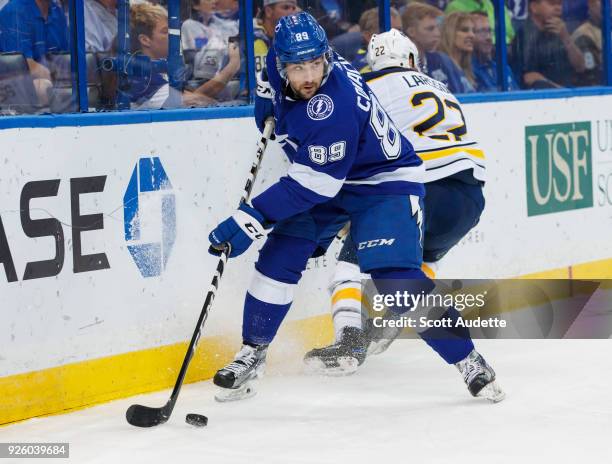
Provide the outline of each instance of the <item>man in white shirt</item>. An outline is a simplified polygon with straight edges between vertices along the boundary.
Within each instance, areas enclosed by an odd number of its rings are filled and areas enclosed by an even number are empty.
[[[86,52],[102,52],[111,50],[113,40],[117,34],[117,15],[116,0],[84,0],[85,39]]]

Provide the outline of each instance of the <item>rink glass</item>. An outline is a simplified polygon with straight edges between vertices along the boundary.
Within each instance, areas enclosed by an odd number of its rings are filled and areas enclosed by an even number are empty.
[[[234,0],[172,0],[160,1],[158,5],[132,5],[129,24],[124,18],[128,17],[124,2],[117,0],[117,16],[118,40],[103,50],[90,50],[86,52],[106,57],[101,63],[107,64],[102,72],[103,100],[100,106],[105,109],[133,109],[140,110],[243,105],[249,102],[245,34],[241,33],[241,2]],[[85,18],[86,37],[104,33],[99,22],[88,21],[86,13]],[[101,42],[86,39],[86,48]],[[101,0],[84,0],[98,6]],[[104,70],[113,68],[109,73]]]
[[[76,95],[76,63],[70,53],[70,43],[71,39],[65,4],[50,2],[46,21],[35,2],[22,2],[0,0],[0,115],[8,115],[73,112],[78,110]]]
[[[263,59],[257,56],[252,24],[247,19],[260,15],[263,0],[154,0],[171,12],[168,34],[168,51],[165,58],[150,58],[141,53],[132,53],[132,45],[125,38],[129,32],[127,0],[48,0],[53,7],[47,24],[49,43],[38,41],[36,47],[24,46],[28,32],[43,24],[34,0],[0,0],[0,17],[4,9],[5,17],[0,26],[0,115],[9,116],[45,113],[90,112],[133,109],[235,106],[252,103],[256,70],[262,70]],[[490,26],[474,25],[475,40],[492,38],[497,69],[490,86],[478,89],[463,102],[523,98],[524,94],[487,97],[490,92],[535,89],[546,93],[559,88],[584,88],[588,95],[599,90],[585,88],[612,84],[612,61],[610,29],[610,0],[586,0],[579,5],[565,0],[547,0],[554,7],[539,9],[537,14],[546,17],[543,23],[548,30],[547,53],[533,53],[533,28],[525,29],[534,6],[529,7],[528,2],[509,2],[505,9],[503,0],[483,2]],[[310,12],[321,22],[334,48],[350,62],[354,62],[365,41],[358,28],[360,16],[373,6],[380,6],[380,23],[389,24],[387,9],[394,6],[400,13],[410,2],[402,0],[297,0],[296,7]],[[564,37],[563,46],[567,50],[567,35],[584,60],[581,66],[556,66],[552,36]],[[164,80],[169,83],[168,101],[148,105],[134,104],[140,97],[149,95]],[[450,13],[449,0],[431,0],[426,2]],[[215,17],[215,21],[203,20],[209,13]],[[200,35],[193,23],[202,23]],[[183,31],[182,41],[176,31]],[[542,4],[545,0],[538,0],[532,4]]]
[[[517,36],[511,45],[509,61],[522,88],[529,89],[545,89],[605,85],[604,75],[602,23],[602,0],[586,0],[582,2],[570,2],[566,0],[537,0],[530,2],[527,9],[520,17],[513,20]]]

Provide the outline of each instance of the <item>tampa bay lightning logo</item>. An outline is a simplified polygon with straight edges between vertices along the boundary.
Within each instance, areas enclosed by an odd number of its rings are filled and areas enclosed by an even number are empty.
[[[314,120],[322,120],[326,119],[333,113],[334,109],[334,104],[332,99],[327,95],[323,94],[319,94],[310,99],[307,108],[307,112],[310,119]]]

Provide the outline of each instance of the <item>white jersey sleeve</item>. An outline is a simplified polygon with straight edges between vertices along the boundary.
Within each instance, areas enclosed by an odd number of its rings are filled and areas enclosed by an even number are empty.
[[[445,85],[421,73],[414,71],[393,69],[393,71],[380,74],[367,82],[383,107],[400,130],[409,140],[417,153],[424,162],[426,170],[425,182],[431,182],[471,169],[476,180],[485,181],[485,156],[483,151],[470,136],[461,106],[455,96],[449,92]]]

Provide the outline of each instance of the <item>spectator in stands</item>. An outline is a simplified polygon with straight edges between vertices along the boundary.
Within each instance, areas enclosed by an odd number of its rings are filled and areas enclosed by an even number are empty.
[[[351,65],[361,73],[363,73],[371,71],[366,60],[367,49],[372,35],[379,33],[379,12],[377,7],[364,11],[359,20],[359,25],[362,37],[362,47],[358,50],[355,58]],[[395,8],[391,8],[391,27],[402,31],[402,19],[399,13]]]
[[[217,5],[218,10],[216,14],[222,19],[239,20],[239,4],[238,0],[218,0]]]
[[[206,81],[217,79],[217,75],[229,61],[228,48],[228,39],[224,39],[217,27],[219,20],[215,15],[217,0],[192,0],[191,4],[192,12],[191,17],[183,22],[181,32],[181,37],[185,61],[193,66],[193,78]],[[232,79],[232,85],[228,84],[225,89],[215,97],[220,100],[230,100],[234,98],[239,86],[237,79]]]
[[[161,108],[171,104],[175,93],[179,92],[178,98],[183,106],[200,106],[215,103],[214,97],[224,90],[227,83],[240,70],[240,56],[237,44],[229,43],[229,63],[212,79],[192,91],[170,88],[167,74],[152,72],[144,76],[135,76],[130,79],[130,97],[133,109],[146,109]],[[161,6],[148,3],[139,3],[130,8],[130,30],[131,50],[133,54],[142,54],[153,60],[167,59],[168,53],[168,20],[167,11]]]
[[[563,0],[562,10],[563,8],[562,17],[569,31],[571,34],[581,24],[588,19],[589,15],[588,8],[588,0]]]
[[[117,0],[84,0],[85,41],[86,50],[89,52],[105,52],[111,50],[113,41],[117,34],[118,23],[117,22],[117,10],[116,8]]]
[[[350,31],[354,31],[359,18],[364,10],[376,6],[376,0],[304,0],[300,2],[304,9],[314,16],[326,32],[328,39],[331,40],[338,36]]]
[[[357,56],[358,51],[363,47],[363,38],[358,23],[364,11],[376,7],[377,2],[374,0],[353,0],[349,2],[345,1],[342,7],[343,15],[343,19],[334,26],[326,25],[326,20],[318,19],[328,34],[328,38],[331,38],[330,43],[333,49],[349,62],[353,62]],[[395,0],[391,5],[392,7],[404,5],[405,0]],[[308,10],[311,11],[311,2],[304,2]],[[318,18],[323,14],[315,10],[314,16]],[[330,31],[330,29],[339,29],[342,31],[334,30]]]
[[[577,75],[577,79],[576,84],[581,86],[598,85],[603,85],[602,60],[602,31],[601,27],[602,23],[601,0],[588,0],[588,12],[589,18],[575,30],[572,36],[572,40],[577,47],[582,51],[585,61],[585,71]]]
[[[239,34],[239,5],[238,0],[217,0],[216,11],[215,15],[218,20],[215,26],[223,37],[226,40]]]
[[[47,105],[49,101],[48,93],[52,85],[50,72],[47,63],[46,54],[56,52],[67,52],[69,48],[67,23],[63,9],[51,0],[10,0],[0,11],[0,50],[4,52],[15,52],[22,53],[26,58],[40,104]]]
[[[441,10],[444,11],[450,2],[452,0],[404,0],[404,2],[408,4],[414,1],[418,1],[419,2],[428,4]]]
[[[469,13],[477,11],[482,11],[486,12],[489,18],[490,24],[495,25],[495,12],[493,4],[490,0],[452,0],[445,9],[445,14],[448,15],[454,12],[462,12]],[[506,6],[504,6],[505,14],[506,36],[506,43],[510,45],[515,35],[510,12]]]
[[[396,0],[395,2],[392,0],[392,6],[394,2],[396,7],[402,14],[406,6],[411,3],[416,2],[428,4],[442,11],[444,11],[450,2],[452,0]],[[403,2],[403,5],[398,5]]]
[[[494,51],[494,46],[492,38],[492,30],[489,22],[488,15],[484,12],[478,11],[471,14],[474,25],[474,51],[472,57],[472,66],[475,79],[476,91],[481,92],[488,92],[500,90],[498,86],[497,62],[493,59]],[[508,74],[508,90],[518,90],[519,88],[515,80],[510,67],[506,65],[506,70]]]
[[[460,80],[463,88],[457,93],[467,93],[475,91],[475,80],[472,65],[472,56],[475,36],[474,31],[474,24],[470,13],[454,12],[445,17],[442,27],[442,34],[440,50],[444,52],[450,57],[460,70]]]
[[[268,51],[271,46],[274,35],[274,29],[281,17],[296,13],[297,5],[296,0],[263,0],[263,6],[259,12],[254,23],[254,45],[255,63],[256,73],[261,72],[265,66],[265,62]]]
[[[441,39],[439,21],[443,16],[443,12],[429,4],[414,2],[407,6],[402,15],[404,31],[416,45],[419,51],[419,56],[422,72],[445,84],[453,94],[459,93],[464,89],[461,80],[461,71],[445,53],[436,51]]]
[[[216,32],[214,27],[216,18],[214,13],[216,12],[217,0],[187,0],[182,4],[182,8],[190,7],[191,11],[189,15],[183,22],[181,28],[181,41],[183,50],[199,50],[207,45]]]
[[[353,0],[347,1],[345,0],[343,5],[345,12],[346,19],[349,23],[353,24],[357,24],[363,12],[368,9],[373,8],[377,6],[377,0]],[[405,0],[400,0],[404,3],[405,3]],[[301,2],[304,3],[310,3],[308,2]]]
[[[509,11],[512,18],[512,24],[516,35],[522,33],[522,29],[527,18],[528,4],[528,0],[506,0],[506,5]]]
[[[525,24],[523,33],[515,39],[513,54],[516,60],[515,65],[522,80],[523,84],[526,88],[554,88],[571,86],[575,77],[575,73],[582,73],[585,69],[585,61],[582,53],[572,40],[564,22],[561,18],[562,8],[562,0],[529,0],[529,16]]]

